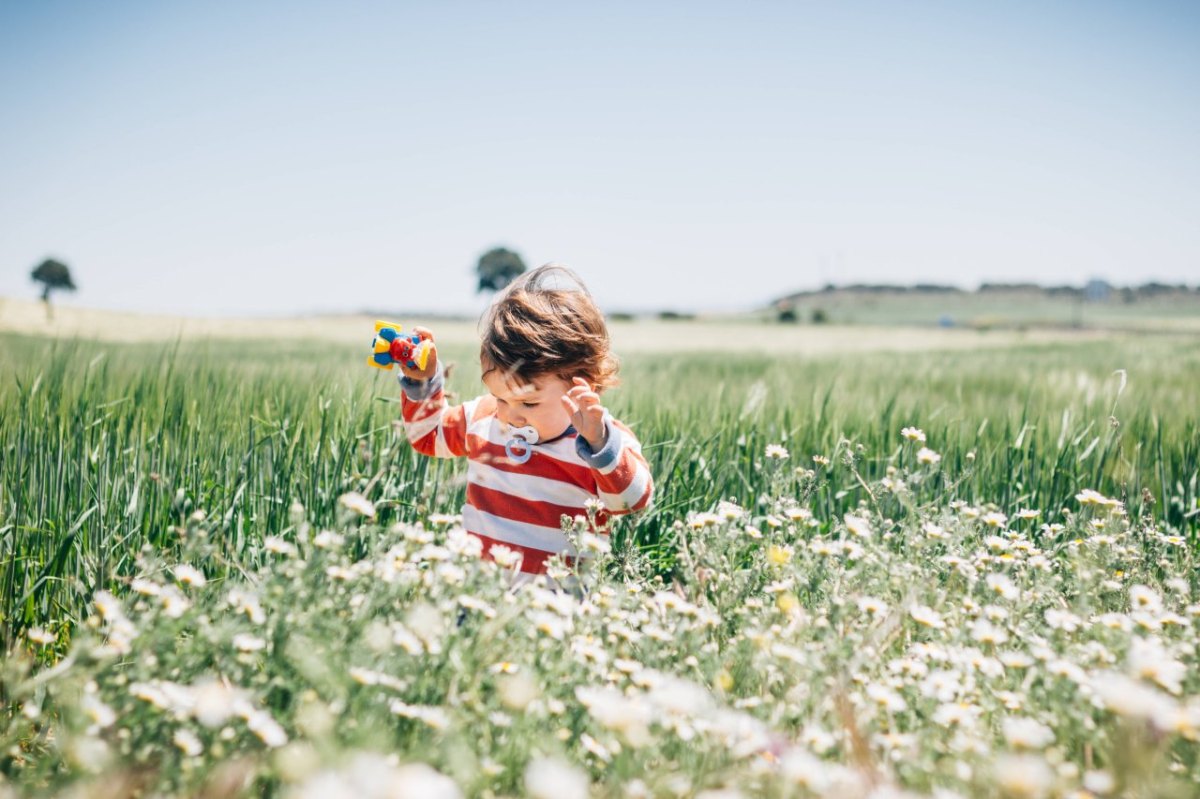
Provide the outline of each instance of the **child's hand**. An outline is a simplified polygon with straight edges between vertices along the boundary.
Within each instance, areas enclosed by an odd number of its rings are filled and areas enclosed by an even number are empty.
[[[426,328],[414,326],[411,331],[417,334],[423,342],[429,342],[425,345],[430,349],[425,369],[411,368],[397,360],[396,364],[406,377],[417,380],[428,380],[436,373],[437,355],[432,332]]]
[[[572,423],[579,435],[583,436],[594,452],[598,452],[607,442],[607,433],[604,423],[605,408],[601,404],[599,396],[583,378],[577,377],[573,379],[574,386],[561,399],[571,417]]]

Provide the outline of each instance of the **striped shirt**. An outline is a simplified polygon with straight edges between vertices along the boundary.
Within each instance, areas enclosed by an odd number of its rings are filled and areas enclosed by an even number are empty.
[[[402,377],[402,414],[407,438],[415,451],[432,457],[468,457],[466,503],[463,509],[463,527],[482,541],[484,558],[491,558],[491,548],[500,544],[522,555],[520,570],[528,574],[544,574],[546,558],[561,552],[569,562],[579,554],[562,531],[562,517],[586,516],[588,500],[598,500],[601,508],[596,514],[596,533],[606,536],[609,517],[648,508],[654,491],[651,475],[639,443],[630,429],[606,413],[607,442],[596,452],[572,427],[556,439],[531,445],[533,455],[522,465],[511,460],[504,451],[507,438],[497,414],[497,403],[490,393],[451,408],[445,401],[440,363],[435,376],[426,382]]]

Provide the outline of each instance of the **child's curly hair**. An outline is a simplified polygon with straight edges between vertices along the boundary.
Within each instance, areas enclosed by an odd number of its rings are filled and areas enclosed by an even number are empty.
[[[577,376],[585,378],[597,392],[617,385],[618,360],[612,352],[605,320],[582,281],[571,269],[556,263],[548,263],[521,276],[506,288],[481,319],[481,363],[485,374],[499,368],[508,375],[529,383],[538,376],[554,375],[568,381]]]

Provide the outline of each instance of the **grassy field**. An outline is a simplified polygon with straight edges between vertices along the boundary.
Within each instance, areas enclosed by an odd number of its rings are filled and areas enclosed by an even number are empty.
[[[1046,795],[1065,793],[1091,770],[1170,792],[1197,778],[1195,750],[1155,740],[1154,768],[1117,763],[1122,714],[1098,702],[1091,728],[1056,718],[1076,699],[1058,689],[1025,689],[1026,714],[1053,731],[1057,747],[1015,745],[1004,736],[1004,706],[992,689],[957,694],[988,721],[964,726],[988,751],[958,750],[952,736],[933,737],[936,702],[875,707],[884,689],[906,696],[885,665],[931,637],[917,616],[894,614],[884,631],[836,620],[844,605],[874,596],[890,608],[931,607],[966,637],[977,581],[955,584],[956,564],[933,558],[920,532],[928,522],[958,533],[939,555],[976,559],[989,530],[978,520],[1004,514],[995,531],[1053,557],[1076,558],[1069,548],[1107,528],[1131,547],[1122,573],[1166,596],[1170,579],[1185,583],[1178,610],[1198,601],[1193,557],[1200,552],[1200,348],[1194,335],[986,335],[967,331],[822,330],[770,327],[675,323],[616,328],[624,382],[605,403],[640,436],[657,482],[655,508],[619,526],[602,584],[621,592],[623,613],[639,613],[641,598],[668,588],[697,611],[679,621],[670,644],[619,645],[608,628],[570,616],[607,654],[575,661],[550,658],[534,603],[504,636],[487,624],[446,634],[438,669],[488,669],[507,645],[525,665],[543,709],[474,747],[434,723],[368,702],[346,687],[392,673],[402,707],[440,707],[461,730],[498,712],[519,717],[494,671],[495,693],[457,697],[458,682],[396,676],[416,666],[371,649],[374,624],[430,605],[448,613],[468,587],[496,608],[507,601],[490,572],[470,569],[465,583],[376,585],[357,591],[309,565],[351,570],[385,556],[386,546],[416,546],[432,513],[455,514],[461,505],[463,464],[416,458],[403,440],[394,377],[366,369],[362,347],[341,337],[120,342],[0,335],[0,626],[11,659],[2,686],[10,709],[2,774],[34,790],[72,784],[99,770],[181,791],[212,784],[223,756],[240,752],[253,790],[302,792],[312,770],[289,771],[281,750],[341,769],[347,750],[368,747],[358,724],[388,724],[391,751],[432,764],[468,794],[538,792],[539,771],[591,783],[595,794],[667,796],[727,787],[735,774],[758,795],[798,795],[795,745],[816,728],[834,742],[803,745],[804,756],[831,763],[818,794],[853,776],[924,792],[946,784],[967,795],[1024,795],[982,766],[968,775],[944,758],[993,765],[1004,742]],[[571,707],[559,721],[545,719],[550,681],[612,689],[612,658],[638,658],[714,692],[699,704],[728,706],[773,730],[747,754],[690,716],[691,732],[662,722],[609,723],[579,695],[557,697]],[[225,724],[149,722],[136,707],[100,724],[95,703],[114,708],[131,680],[188,682],[205,676],[252,688],[288,743],[268,757],[275,730],[248,710],[243,716],[255,735],[222,744]],[[1130,610],[1128,588],[1101,587],[1119,557],[1046,582],[1034,571],[1010,573],[1029,601],[990,620],[1033,651],[1040,641],[1084,669],[1083,645],[1042,621],[1046,609]],[[137,580],[162,580],[179,561],[199,565],[207,585],[188,597],[190,628],[162,609],[138,613]],[[256,618],[222,587],[252,585],[277,638],[255,632],[264,647],[213,654],[216,638],[227,643],[237,617]],[[336,679],[286,648],[284,629],[330,653],[370,653],[374,678]],[[443,357],[456,363],[448,387],[463,399],[482,391],[468,327],[458,327],[443,338]],[[857,520],[869,520],[865,565],[827,569],[810,543],[855,540]],[[117,636],[127,611],[95,612],[95,597],[125,605],[141,631],[137,641],[102,657],[79,654]],[[1169,699],[1197,694],[1193,625],[1163,645],[1192,671]],[[299,531],[336,530],[346,539],[336,556],[313,549]],[[358,491],[374,503],[375,517],[355,520],[338,498]],[[1079,505],[1084,488],[1122,505],[1117,519]],[[97,766],[61,743],[96,739],[108,748]],[[191,740],[154,751],[154,738],[183,728],[205,754],[189,755]],[[299,566],[276,567],[272,540],[301,548]],[[540,743],[532,731],[553,722],[568,731],[560,743]],[[800,696],[800,686],[828,677],[842,693]],[[777,638],[772,663],[752,644],[765,629]],[[906,765],[891,757],[898,735],[920,755]],[[327,728],[303,716],[320,695]],[[878,653],[878,664],[854,659],[853,641]],[[1105,638],[1096,633],[1119,659],[1134,645]],[[785,460],[766,459],[768,444],[786,448]],[[920,428],[924,443],[903,439],[905,427]],[[1178,554],[1143,542],[1178,541]],[[397,763],[373,764],[391,780]],[[727,585],[703,575],[737,574]],[[724,621],[701,625],[709,610]],[[724,500],[727,514],[706,518]]]
[[[280,344],[231,341],[118,346],[7,338],[4,346],[2,507],[4,529],[0,605],[9,639],[15,625],[75,618],[93,592],[128,574],[142,544],[163,545],[184,512],[199,508],[228,521],[234,550],[283,526],[289,502],[299,499],[326,524],[341,493],[370,487],[386,519],[419,520],[432,511],[453,512],[462,502],[461,465],[414,458],[397,431],[398,397],[393,377],[360,368],[356,348],[305,340]],[[1156,504],[1150,510],[1178,529],[1194,530],[1200,427],[1196,388],[1200,383],[1200,353],[1189,339],[1113,339],[1067,347],[1030,345],[985,351],[861,353],[850,359],[750,355],[737,359],[673,353],[629,356],[608,407],[641,436],[659,485],[655,507],[626,532],[669,566],[671,547],[658,547],[680,516],[727,498],[750,504],[766,489],[766,476],[752,469],[753,458],[768,443],[782,443],[804,459],[861,445],[868,455],[860,468],[867,479],[877,479],[896,458],[899,427],[917,424],[940,443],[948,470],[965,474],[955,491],[958,499],[1042,507],[1054,522],[1059,504],[1083,486],[1121,496],[1140,515],[1146,495]],[[825,519],[854,508],[864,495],[856,480],[843,473],[812,498]],[[449,386],[463,398],[482,392],[471,349],[461,344],[445,352],[456,368]],[[713,332],[696,324],[697,339]]]

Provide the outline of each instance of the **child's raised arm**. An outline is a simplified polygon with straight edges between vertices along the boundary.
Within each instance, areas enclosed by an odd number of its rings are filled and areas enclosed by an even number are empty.
[[[625,514],[644,509],[652,503],[653,483],[649,467],[641,451],[640,444],[630,429],[613,418],[601,404],[599,395],[581,378],[574,378],[574,385],[562,399],[577,431],[576,450],[594,472],[600,501],[611,514]]]
[[[412,368],[403,363],[397,363],[403,373],[399,381],[402,389],[402,415],[406,435],[411,446],[419,453],[434,457],[458,457],[467,455],[466,441],[468,414],[467,406],[448,407],[444,394],[443,370],[438,359],[432,333],[427,328],[413,327],[414,331],[425,341],[429,342],[429,356],[424,369]]]

